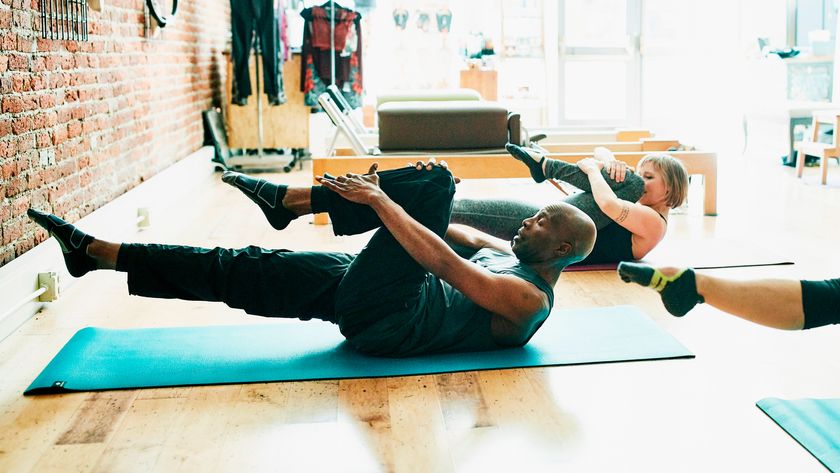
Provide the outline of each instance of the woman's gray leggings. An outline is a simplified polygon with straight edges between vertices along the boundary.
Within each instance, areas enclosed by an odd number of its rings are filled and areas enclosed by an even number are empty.
[[[456,197],[450,222],[467,225],[504,240],[511,240],[522,224],[523,220],[536,214],[541,208],[535,205],[512,199],[460,199]],[[592,195],[588,177],[574,164],[546,158],[545,173],[546,177],[556,179],[570,184],[584,191],[567,197],[561,200],[578,208],[590,216],[599,230],[614,221],[600,210]],[[637,202],[644,192],[644,180],[636,174],[628,172],[624,181],[619,183],[611,179],[606,172],[602,171],[606,181],[618,198],[632,202]]]

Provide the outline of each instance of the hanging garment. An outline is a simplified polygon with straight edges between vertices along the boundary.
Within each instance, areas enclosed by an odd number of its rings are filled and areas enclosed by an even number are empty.
[[[409,16],[409,12],[404,8],[397,8],[393,10],[392,14],[395,25],[399,30],[405,30],[406,28]]]
[[[277,11],[275,7],[275,0],[231,0],[232,51],[233,71],[233,84],[232,103],[244,106],[247,98],[252,94],[249,70],[249,58],[254,42],[255,32],[260,44],[263,69],[263,90],[268,96],[270,105],[278,105],[283,102],[282,93],[279,76],[282,70],[278,54],[280,46],[279,41]]]
[[[442,8],[436,12],[437,25],[438,31],[442,33],[446,33],[450,32],[451,28],[452,13],[450,9],[446,8]]]
[[[276,10],[278,13],[278,20],[279,36],[281,47],[281,61],[285,62],[291,59],[291,48],[288,37],[289,24],[288,23],[288,16],[286,10],[285,0],[276,0]],[[282,67],[280,69],[282,72]]]
[[[361,15],[357,12],[335,5],[334,24],[334,41],[335,49],[331,49],[329,2],[321,6],[304,9],[301,14],[305,21],[302,50],[301,87],[306,105],[319,109],[317,98],[331,84],[332,68],[331,58],[335,58],[335,84],[352,107],[361,107],[363,90],[362,71],[362,50]],[[347,41],[354,43],[348,47]]]

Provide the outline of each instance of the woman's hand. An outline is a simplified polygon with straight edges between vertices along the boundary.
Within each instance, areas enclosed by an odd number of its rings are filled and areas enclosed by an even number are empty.
[[[588,175],[594,172],[600,172],[604,165],[605,164],[593,158],[585,158],[575,163],[581,171]]]
[[[627,173],[629,169],[628,165],[622,161],[615,160],[604,163],[604,170],[609,174],[610,178],[616,182],[620,183],[624,181]]]
[[[379,177],[376,171],[378,164],[374,163],[371,167],[368,174],[360,175],[351,173],[333,178],[318,176],[315,178],[321,185],[337,193],[344,198],[352,202],[367,205],[372,205],[386,196],[379,186]]]

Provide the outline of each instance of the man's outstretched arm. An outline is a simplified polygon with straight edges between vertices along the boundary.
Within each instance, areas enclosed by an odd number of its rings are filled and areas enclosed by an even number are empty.
[[[408,253],[426,270],[446,281],[480,306],[525,329],[530,329],[533,324],[542,319],[548,309],[548,299],[533,285],[515,276],[495,274],[482,267],[461,258],[436,234],[418,222],[384,193],[378,185],[378,176],[371,174],[362,176],[358,175],[341,176],[335,179],[321,179],[321,184],[353,202],[368,205],[376,212],[383,224]]]
[[[468,226],[459,224],[450,224],[447,230],[444,240],[448,243],[466,247],[477,251],[484,248],[491,248],[503,253],[511,254],[510,245],[502,240]]]

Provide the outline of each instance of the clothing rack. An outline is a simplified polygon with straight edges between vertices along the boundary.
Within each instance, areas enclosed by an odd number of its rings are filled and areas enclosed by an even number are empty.
[[[223,148],[245,150],[240,154],[236,152],[221,157],[220,166],[229,169],[243,169],[267,171],[282,170],[289,173],[296,165],[302,168],[302,161],[309,156],[309,116],[308,109],[304,110],[302,94],[296,94],[296,86],[293,75],[288,72],[293,62],[299,63],[299,56],[284,62],[280,71],[284,76],[286,103],[278,106],[268,106],[263,103],[264,99],[263,65],[259,62],[264,59],[265,48],[255,26],[249,59],[255,62],[250,65],[253,88],[252,98],[246,106],[232,106],[230,100],[226,100],[224,116],[227,134],[227,146]],[[232,68],[228,78],[229,83],[227,89],[232,96]],[[278,148],[281,154],[265,151]],[[247,150],[256,150],[256,154],[249,154]],[[233,65],[233,58],[231,54],[230,64]]]
[[[355,107],[360,107],[362,100],[363,74],[363,33],[362,14],[333,0],[306,1],[306,6],[300,13],[304,20],[303,40],[301,49],[305,60],[305,65],[300,72],[305,101],[307,105],[320,112],[318,96],[326,91],[326,87],[332,83],[338,86],[348,101]]]
[[[330,30],[331,52],[330,58],[331,66],[331,84],[335,85],[336,80],[335,65],[335,4],[334,0],[330,0]]]

